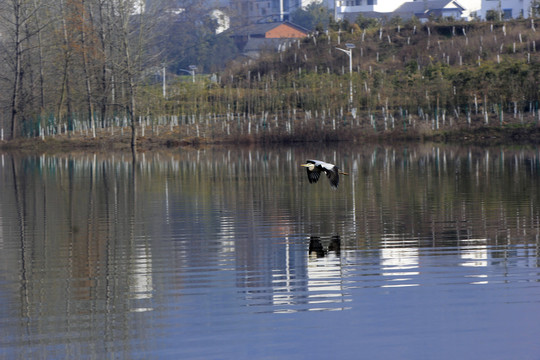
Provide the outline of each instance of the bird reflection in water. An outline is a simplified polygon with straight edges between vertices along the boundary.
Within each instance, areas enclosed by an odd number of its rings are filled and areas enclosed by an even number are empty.
[[[335,235],[330,238],[329,241],[325,241],[324,244],[320,237],[316,236],[310,236],[309,249],[308,254],[309,252],[310,257],[314,256],[317,258],[322,258],[326,256],[330,253],[335,253],[335,257],[340,257],[341,245],[341,239],[339,235]]]

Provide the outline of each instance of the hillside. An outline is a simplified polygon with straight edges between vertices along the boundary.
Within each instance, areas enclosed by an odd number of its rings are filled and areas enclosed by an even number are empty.
[[[45,144],[48,136],[54,136],[62,141],[84,143],[85,147],[128,147],[130,134],[135,134],[138,143],[145,148],[167,145],[236,142],[274,142],[347,140],[358,141],[386,138],[484,141],[489,144],[498,141],[539,141],[540,59],[537,49],[540,45],[540,32],[535,21],[529,19],[504,22],[444,22],[392,24],[382,27],[361,29],[358,24],[340,24],[341,27],[300,40],[291,40],[284,51],[263,53],[258,60],[244,60],[233,63],[224,71],[211,77],[198,76],[195,82],[179,78],[168,84],[166,97],[162,93],[161,83],[144,83],[137,88],[136,119],[131,133],[129,116],[118,113],[94,123],[85,118],[73,119],[72,129],[50,117],[48,126],[26,136],[38,135]],[[354,44],[352,52],[352,73],[349,75],[349,56],[336,48],[345,48],[345,43]]]
[[[533,19],[494,23],[489,22],[408,24],[365,29],[353,24],[340,31],[318,34],[301,41],[293,41],[285,52],[265,55],[257,62],[231,70],[224,87],[248,89],[249,93],[237,100],[251,113],[302,111],[307,120],[339,119],[339,123],[354,127],[368,124],[375,132],[393,129],[412,129],[420,133],[431,134],[437,130],[453,131],[469,127],[510,125],[536,126],[540,120],[538,110],[539,104],[540,58],[536,48],[540,43],[540,33]],[[348,55],[335,48],[345,48],[344,43],[354,43],[352,59],[353,73],[349,75]],[[349,79],[352,85],[353,100],[350,104]]]

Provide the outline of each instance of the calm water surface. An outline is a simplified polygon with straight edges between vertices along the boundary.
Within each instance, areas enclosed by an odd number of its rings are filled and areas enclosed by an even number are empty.
[[[353,147],[340,145],[323,147],[180,150],[141,154],[136,162],[124,154],[34,156],[0,153],[0,359],[104,358],[125,359],[303,359],[540,359],[540,156],[537,148],[471,148],[427,145]],[[310,157],[335,163],[350,173],[333,192],[325,178],[312,186],[299,164]]]

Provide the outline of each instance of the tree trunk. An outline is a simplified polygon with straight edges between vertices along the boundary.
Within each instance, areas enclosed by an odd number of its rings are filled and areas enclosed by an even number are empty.
[[[39,77],[39,96],[40,114],[44,111],[45,106],[44,83],[45,83],[44,78],[44,57],[43,50],[41,24],[39,21],[39,17],[40,16],[36,17],[38,31],[37,35],[38,35],[38,55]],[[37,0],[33,0],[34,11],[37,12],[38,6]]]
[[[20,101],[23,75],[22,64],[22,51],[21,30],[22,12],[20,0],[13,0],[14,32],[14,48],[15,52],[14,63],[14,75],[11,102],[11,117],[10,121],[11,125],[11,139],[15,139],[18,135],[17,131],[19,118],[19,103]]]
[[[136,146],[136,104],[135,97],[136,93],[135,78],[135,69],[129,42],[129,17],[130,19],[129,7],[126,1],[122,1],[119,11],[122,19],[122,47],[124,59],[124,67],[123,71],[126,77],[128,99],[126,101],[126,109],[130,119],[131,131],[131,147],[133,154],[135,154]]]
[[[64,1],[60,0],[61,9],[62,35],[62,40],[63,50],[62,54],[63,58],[62,75],[62,82],[59,101],[58,102],[57,117],[59,122],[61,121],[63,114],[64,102],[66,102],[67,124],[68,131],[73,131],[73,125],[71,117],[70,90],[69,83],[70,64],[71,52],[69,46],[69,38],[66,20],[66,7]]]
[[[86,28],[87,24],[85,0],[81,0],[81,42],[82,48],[83,68],[85,80],[85,86],[87,102],[88,110],[88,114],[93,132],[95,137],[95,124],[92,91],[90,73],[89,67],[88,52],[88,45]]]
[[[98,5],[99,7],[99,22],[100,24],[99,35],[101,50],[103,57],[101,65],[101,77],[99,86],[101,86],[99,90],[101,94],[100,103],[100,112],[101,126],[104,127],[107,112],[108,92],[108,78],[107,71],[111,69],[108,66],[110,59],[108,59],[107,52],[106,36],[108,27],[108,19],[105,15],[104,3],[100,1]]]

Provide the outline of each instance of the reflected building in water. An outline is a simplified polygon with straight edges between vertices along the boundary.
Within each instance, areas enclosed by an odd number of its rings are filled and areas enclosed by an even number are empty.
[[[470,239],[461,243],[464,245],[459,247],[459,254],[461,262],[460,265],[465,267],[478,268],[488,268],[489,254],[487,243],[487,239]],[[472,272],[465,275],[470,284],[475,285],[484,285],[489,283],[488,275],[486,271]]]
[[[152,277],[153,279],[152,257],[151,248],[147,246],[139,246],[134,249],[133,259],[132,257],[131,262],[128,284],[129,284],[129,298],[133,301],[130,305],[130,311],[137,312],[152,311],[153,307],[151,303],[154,291]]]
[[[418,286],[419,284],[417,277],[420,274],[419,269],[419,254],[418,243],[414,241],[388,236],[383,237],[380,252],[380,263],[382,275],[388,279],[381,287],[397,287]]]

